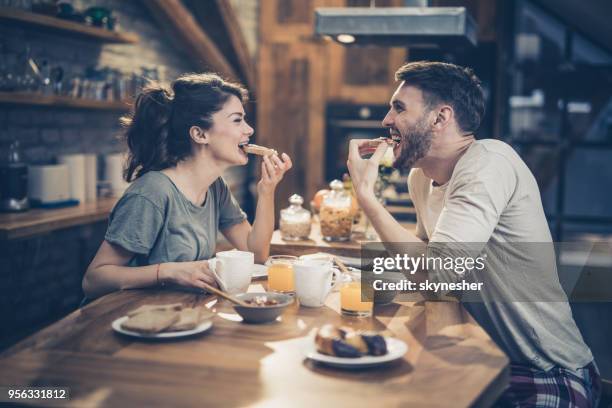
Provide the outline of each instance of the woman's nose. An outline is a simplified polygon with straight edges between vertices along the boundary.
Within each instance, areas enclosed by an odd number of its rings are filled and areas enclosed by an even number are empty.
[[[247,124],[246,127],[247,127],[246,132],[247,135],[249,136],[253,135],[254,131],[254,130],[251,126]]]

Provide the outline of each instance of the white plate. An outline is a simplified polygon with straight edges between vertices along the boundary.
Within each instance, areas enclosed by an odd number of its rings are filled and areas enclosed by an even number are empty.
[[[268,275],[267,271],[268,267],[264,265],[258,264],[254,264],[253,267],[252,278],[258,278],[267,277]]]
[[[320,353],[316,349],[312,341],[313,347],[306,355],[306,357],[312,360],[332,366],[336,367],[353,369],[360,368],[370,367],[390,362],[399,359],[407,352],[408,348],[407,344],[401,340],[391,337],[385,337],[388,353],[382,356],[365,356],[357,358],[347,358],[332,356]]]
[[[134,337],[152,339],[159,339],[176,338],[194,335],[209,330],[212,326],[212,320],[206,320],[194,329],[188,330],[169,332],[165,332],[150,334],[139,333],[123,329],[120,325],[130,317],[124,316],[117,319],[112,322],[112,328],[117,332],[126,335]]]

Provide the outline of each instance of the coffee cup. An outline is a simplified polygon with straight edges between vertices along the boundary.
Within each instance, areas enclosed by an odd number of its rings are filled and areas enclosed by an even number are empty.
[[[243,293],[247,291],[250,284],[253,270],[254,260],[254,254],[251,252],[233,250],[227,251],[218,252],[215,258],[208,260],[209,267],[221,289],[225,292],[231,294]]]
[[[337,286],[340,281],[340,271],[333,267],[332,261],[324,260],[299,260],[293,264],[295,288],[297,296],[301,305],[308,307],[318,307],[323,306],[326,298],[333,288]],[[335,283],[331,283],[335,275]]]

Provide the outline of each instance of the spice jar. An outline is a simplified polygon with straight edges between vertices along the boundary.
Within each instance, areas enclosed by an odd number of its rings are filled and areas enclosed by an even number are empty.
[[[303,199],[300,195],[294,194],[289,198],[290,206],[287,208],[280,211],[280,230],[282,239],[287,240],[301,240],[308,239],[311,231],[311,213],[302,207]]]
[[[333,180],[330,184],[331,192],[326,195],[323,199],[320,211],[320,220],[321,234],[326,241],[346,241],[350,240],[353,220],[353,212],[351,206],[351,195],[345,191],[343,183],[339,180]]]

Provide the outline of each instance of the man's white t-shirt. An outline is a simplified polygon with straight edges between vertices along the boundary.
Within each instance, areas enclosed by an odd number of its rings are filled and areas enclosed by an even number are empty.
[[[547,370],[556,365],[575,370],[589,364],[593,358],[575,323],[557,274],[552,238],[542,205],[539,189],[532,173],[515,151],[506,143],[491,138],[474,142],[456,164],[450,180],[442,186],[435,186],[419,167],[412,170],[408,179],[409,191],[417,213],[417,237],[429,241],[428,252],[434,249],[443,251],[444,245],[470,243],[470,248],[487,253],[486,269],[480,277],[486,288],[480,301],[463,303],[474,317],[506,352],[513,362],[532,365]],[[465,278],[452,273],[440,273],[443,280],[454,280]]]

